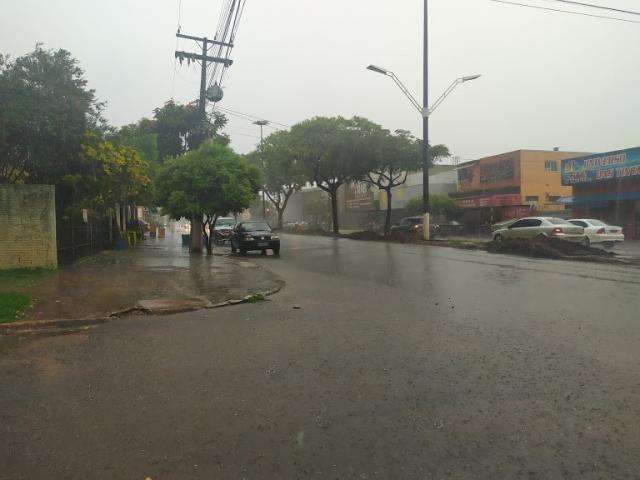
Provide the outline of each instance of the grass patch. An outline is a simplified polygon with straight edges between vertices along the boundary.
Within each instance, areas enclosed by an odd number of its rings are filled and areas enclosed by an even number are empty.
[[[25,294],[16,292],[10,292],[6,293],[0,293],[0,323],[6,323],[15,321],[24,310],[31,306],[31,297]]]
[[[247,299],[246,303],[257,303],[265,301],[266,299],[265,295],[261,293],[253,294],[253,295]]]
[[[21,290],[32,286],[40,280],[48,276],[52,275],[57,271],[50,269],[12,269],[10,270],[0,270],[0,291],[15,290]]]

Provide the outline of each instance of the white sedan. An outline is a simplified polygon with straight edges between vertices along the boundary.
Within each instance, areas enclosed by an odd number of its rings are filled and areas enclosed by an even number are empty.
[[[573,224],[584,228],[585,237],[583,242],[588,245],[595,244],[601,244],[606,247],[611,247],[618,243],[624,242],[625,238],[622,227],[609,225],[597,219],[573,219],[568,220]]]
[[[516,238],[521,239],[558,238],[569,241],[576,242],[582,242],[584,239],[584,229],[563,219],[554,217],[526,217],[518,220],[493,232],[493,237],[495,242],[500,242],[505,239],[511,239]]]

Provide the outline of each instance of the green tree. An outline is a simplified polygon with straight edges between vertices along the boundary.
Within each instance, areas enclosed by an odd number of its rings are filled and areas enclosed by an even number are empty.
[[[106,126],[100,114],[103,106],[96,99],[94,91],[88,88],[82,69],[67,50],[46,50],[38,43],[34,51],[13,61],[5,57],[0,57],[0,182],[54,184],[57,188],[57,199],[61,200],[69,194],[60,180],[64,177],[85,172],[80,157],[82,145],[86,131],[106,131]]]
[[[297,155],[292,134],[286,131],[281,131],[268,136],[264,141],[257,152],[249,156],[262,168],[263,190],[270,201],[274,205],[277,215],[277,227],[282,230],[283,224],[283,214],[292,195],[301,188],[305,181],[305,177]]]
[[[432,215],[443,216],[449,219],[458,219],[461,214],[461,209],[451,197],[447,195],[430,195],[430,206]],[[406,205],[407,212],[411,215],[418,215],[422,213],[422,197],[413,197]]]
[[[135,148],[142,157],[149,163],[156,163],[159,159],[158,142],[157,144],[158,137],[155,129],[156,125],[154,121],[147,118],[144,118],[135,123],[124,125],[106,138],[114,144],[129,146]]]
[[[126,205],[137,205],[150,203],[152,193],[149,163],[141,157],[136,149],[121,145],[115,145],[111,142],[101,139],[97,134],[86,134],[85,142],[82,146],[81,160],[86,166],[84,175],[74,174],[65,176],[63,180],[75,193],[75,197],[81,199],[81,203],[75,206],[78,211],[82,207],[88,207],[105,214],[113,215],[117,204],[121,210],[121,215]],[[124,216],[121,216],[121,227],[124,227]]]
[[[192,220],[192,236],[191,250],[193,254],[202,252],[203,227],[206,221],[211,229],[218,216],[230,213],[239,213],[250,205],[260,187],[260,171],[226,146],[217,143],[207,142],[198,149],[187,153],[180,157],[168,160],[156,179],[156,188],[157,202],[173,219],[187,218]],[[211,252],[211,235],[208,235],[207,250]]]
[[[406,183],[408,173],[417,170],[420,164],[421,144],[407,131],[399,130],[393,135],[387,130],[381,129],[378,133],[375,144],[375,152],[371,168],[365,177],[365,181],[385,191],[387,200],[387,205],[384,231],[385,235],[389,235],[391,228],[392,194],[392,189]]]
[[[230,142],[226,135],[220,133],[227,123],[227,118],[219,112],[215,112],[211,115],[206,115],[204,125],[201,122],[201,114],[196,103],[181,104],[171,100],[154,110],[154,131],[157,136],[158,161],[161,165],[167,157],[176,157],[200,146],[206,138],[226,145]]]
[[[378,127],[368,120],[357,117],[350,119],[339,117],[330,118],[322,117],[317,117],[295,125],[291,130],[296,153],[303,169],[307,180],[314,183],[330,196],[333,226],[334,233],[339,234],[339,227],[337,193],[340,186],[348,182],[361,180],[366,174],[372,157],[373,138]]]
[[[323,225],[328,224],[331,220],[331,214],[330,203],[326,192],[319,191],[315,192],[307,192],[303,198],[303,207],[304,217],[306,221],[312,220],[309,223],[316,228],[323,228]]]
[[[408,174],[418,170],[421,164],[422,141],[417,139],[409,132],[405,130],[397,130],[393,135],[387,130],[380,129],[375,141],[373,159],[370,170],[365,177],[365,181],[386,192],[387,205],[384,231],[385,235],[389,235],[391,228],[392,196],[392,190],[397,187],[406,183]],[[445,145],[429,146],[432,165],[440,158],[450,156],[448,149]]]

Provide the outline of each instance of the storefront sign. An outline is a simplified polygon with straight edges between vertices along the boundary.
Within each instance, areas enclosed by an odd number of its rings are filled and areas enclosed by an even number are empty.
[[[516,205],[520,205],[521,200],[520,194],[503,194],[499,195],[495,195],[462,199],[457,200],[458,205],[463,208],[472,208],[495,207]]]
[[[370,210],[375,208],[374,199],[374,193],[370,184],[362,182],[353,183],[346,186],[346,207],[350,210]]]
[[[562,160],[562,185],[569,185],[640,176],[640,148],[619,151],[567,160]]]
[[[480,184],[490,184],[506,180],[510,180],[514,178],[514,161],[511,159],[506,159],[480,165]]]

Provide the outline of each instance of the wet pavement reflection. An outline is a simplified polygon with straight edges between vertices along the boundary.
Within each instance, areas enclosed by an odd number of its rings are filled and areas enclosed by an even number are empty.
[[[31,290],[37,301],[34,307],[25,314],[25,320],[39,320],[81,318],[101,316],[133,307],[138,301],[170,297],[174,299],[201,297],[216,303],[270,289],[279,281],[269,272],[230,256],[228,247],[216,247],[213,256],[189,254],[188,248],[182,246],[180,236],[176,235],[160,239],[147,239],[135,247],[122,251],[107,251],[82,259],[71,265],[62,266],[55,274],[45,277]]]

